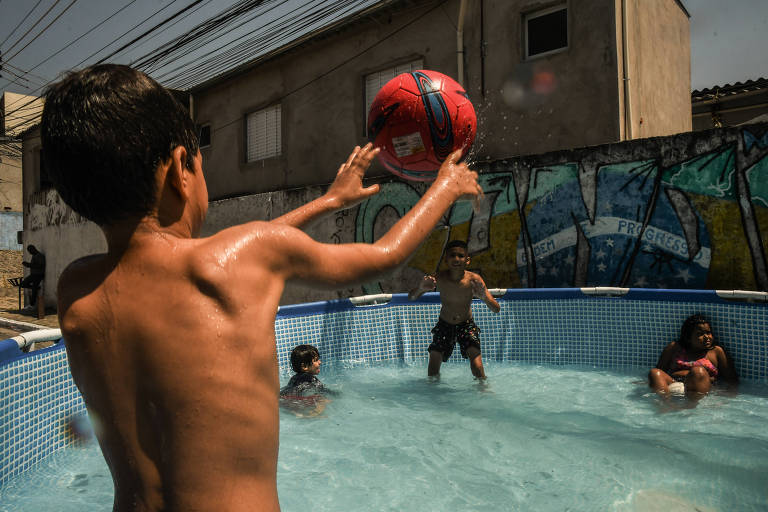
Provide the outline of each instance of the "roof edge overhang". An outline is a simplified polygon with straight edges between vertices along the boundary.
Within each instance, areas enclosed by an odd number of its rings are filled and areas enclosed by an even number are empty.
[[[187,92],[194,94],[213,87],[235,76],[244,74],[259,66],[288,52],[320,38],[331,34],[361,20],[372,16],[389,8],[406,1],[407,0],[381,0],[381,1],[335,22],[308,33],[282,46],[264,54],[246,63],[242,64],[190,88]]]

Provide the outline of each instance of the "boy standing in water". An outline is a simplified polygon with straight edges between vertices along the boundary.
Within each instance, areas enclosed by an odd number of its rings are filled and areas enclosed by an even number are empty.
[[[100,65],[70,74],[47,91],[41,125],[43,151],[49,174],[63,199],[72,209],[101,226],[108,245],[108,252],[76,260],[62,273],[58,288],[60,326],[64,336],[72,374],[96,425],[95,431],[114,480],[115,511],[226,511],[279,510],[276,482],[279,383],[273,319],[286,281],[293,280],[331,289],[371,280],[405,261],[456,199],[478,195],[477,175],[452,154],[441,167],[438,177],[418,203],[375,244],[321,244],[297,229],[321,215],[349,207],[377,192],[377,186],[363,188],[361,180],[377,151],[369,145],[354,150],[325,195],[271,222],[253,222],[228,228],[208,238],[196,238],[207,213],[208,197],[194,125],[187,112],[164,88],[144,74],[126,66]]]
[[[466,270],[470,262],[466,241],[454,240],[447,244],[444,253],[444,261],[447,268],[434,275],[425,275],[416,288],[409,292],[409,299],[414,300],[427,292],[437,289],[440,293],[441,309],[437,325],[432,329],[433,341],[428,348],[429,354],[428,376],[437,376],[442,363],[450,358],[456,343],[459,343],[462,357],[469,360],[472,373],[476,379],[486,379],[482,361],[479,336],[480,330],[473,321],[471,303],[474,297],[479,298],[495,313],[500,312],[500,306],[487,289],[483,280],[478,274]]]

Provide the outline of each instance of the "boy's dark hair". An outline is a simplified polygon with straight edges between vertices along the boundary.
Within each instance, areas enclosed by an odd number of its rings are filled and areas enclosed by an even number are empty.
[[[76,212],[100,225],[111,224],[128,217],[145,215],[152,209],[157,197],[155,178],[157,166],[168,159],[176,146],[184,146],[187,151],[187,166],[192,170],[192,160],[199,148],[194,125],[186,109],[163,87],[144,73],[124,65],[104,64],[69,73],[46,91],[41,123],[42,154],[48,174],[61,197]]]
[[[465,250],[465,252],[468,252],[468,246],[467,242],[459,239],[454,239],[456,240],[449,241],[446,245],[444,250],[444,254],[445,253],[452,248],[457,247],[461,248]]]
[[[696,326],[703,324],[711,324],[707,318],[700,314],[694,314],[687,318],[682,325],[680,334],[679,343],[683,348],[688,349],[690,348],[690,338],[692,333]]]
[[[295,373],[301,373],[305,371],[304,367],[309,367],[315,359],[319,359],[319,352],[317,348],[311,345],[303,344],[295,347],[292,351],[290,357],[291,367]]]

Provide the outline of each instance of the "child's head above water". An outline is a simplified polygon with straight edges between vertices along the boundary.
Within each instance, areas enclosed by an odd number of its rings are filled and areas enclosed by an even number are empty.
[[[469,264],[468,245],[464,240],[453,240],[447,243],[444,252],[444,259],[446,264],[450,267],[452,266],[452,262],[456,262],[457,265],[463,264],[465,268]]]
[[[320,362],[320,358],[318,349],[311,345],[306,344],[296,346],[292,351],[290,356],[291,366],[295,373],[309,373],[316,374],[319,372]]]
[[[170,92],[145,74],[126,66],[105,64],[70,73],[47,90],[41,122],[42,150],[47,171],[63,200],[76,212],[100,225],[108,225],[127,218],[144,216],[152,210],[157,200],[156,171],[160,163],[168,160],[174,148],[181,146],[186,149],[188,169],[192,169],[192,158],[198,153],[198,140],[194,125],[186,108],[173,97]]]
[[[699,337],[707,338],[709,343],[709,348],[715,344],[714,338],[712,334],[709,320],[701,314],[695,314],[688,317],[684,322],[681,328],[679,342],[682,347],[686,349],[690,349],[694,336]],[[702,340],[702,345],[706,347],[707,343]]]

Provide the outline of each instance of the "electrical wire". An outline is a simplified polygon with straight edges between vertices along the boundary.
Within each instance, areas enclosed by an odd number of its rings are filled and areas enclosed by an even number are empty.
[[[172,5],[175,1],[175,0],[165,6],[160,8],[124,33],[105,46],[90,55],[72,67],[76,68],[92,57],[96,55],[126,35],[142,25],[152,18]],[[5,114],[9,115],[35,102],[38,99],[35,97],[28,102],[17,109]],[[54,81],[50,81],[38,88],[32,91],[32,95],[42,90]],[[199,3],[199,0],[195,3]]]
[[[99,60],[94,64],[100,64],[131,46],[131,45],[155,31],[176,17],[203,1],[204,0],[195,0],[194,2],[180,11],[150,29],[127,43],[119,49]]]
[[[355,10],[370,0],[359,0],[354,4],[347,1],[337,0],[333,2],[321,2],[319,6],[314,2],[308,2],[276,19],[216,48],[211,49],[203,55],[196,58],[196,64],[191,67],[187,64],[183,63],[172,69],[157,74],[158,78],[168,83],[170,87],[185,89],[201,83],[221,71],[231,69],[271,49],[279,47],[282,42],[292,40],[325,20],[339,18],[346,12]],[[245,39],[255,33],[259,34],[234,46],[237,41]]]
[[[335,66],[329,69],[325,72],[309,80],[303,84],[281,95],[276,101],[281,101],[291,95],[307,87],[318,80],[326,76],[366,53],[375,47],[385,42],[406,28],[419,21],[424,17],[443,5],[447,0],[441,0],[435,6],[429,9],[417,17],[411,20],[374,43],[363,49],[354,55],[344,60]],[[237,118],[211,130],[216,131],[243,120],[240,117]]]
[[[35,10],[43,0],[39,0],[35,5],[27,14],[6,37],[1,43],[0,41],[0,47],[7,42],[7,41],[13,34],[27,19]],[[19,40],[23,39],[23,35]],[[18,44],[18,41],[13,45]]]
[[[58,16],[48,25],[31,40],[22,49],[18,51],[14,54],[4,59],[9,62],[12,59],[27,47],[34,41],[54,22],[78,0],[73,0],[71,4]],[[39,18],[37,22],[15,43],[5,52],[9,52],[17,45],[38,25],[47,15],[61,0],[56,0],[54,4],[47,10],[43,16]]]
[[[138,0],[132,0],[126,4],[111,15],[103,20],[75,39],[63,45],[61,49],[51,55],[41,62],[30,69],[29,72],[33,71],[51,59],[67,49],[79,41],[84,37],[90,34],[99,27],[133,4]]]

